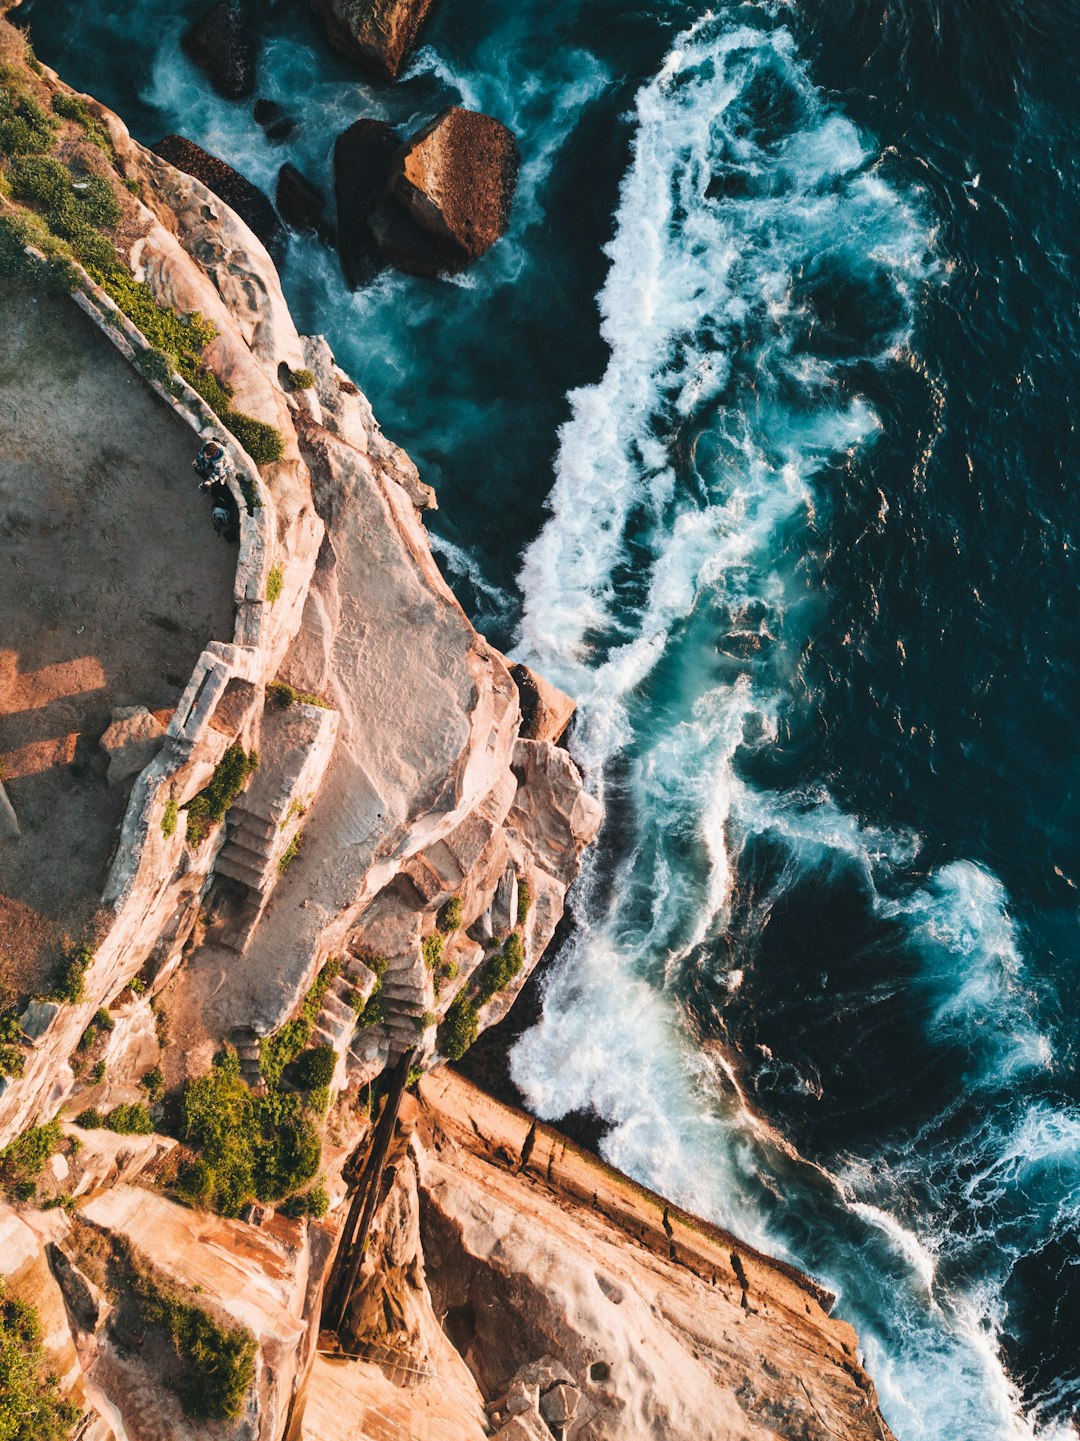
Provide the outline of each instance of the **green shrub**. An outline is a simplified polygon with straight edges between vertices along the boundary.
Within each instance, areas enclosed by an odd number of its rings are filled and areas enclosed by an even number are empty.
[[[108,1010],[101,1006],[96,1012],[92,1020],[92,1024],[96,1029],[106,1032],[111,1032],[114,1028],[115,1024],[114,1020]]]
[[[118,1134],[152,1134],[154,1127],[150,1114],[145,1104],[141,1102],[118,1105],[104,1117],[104,1127]]]
[[[257,465],[272,464],[281,460],[284,454],[284,441],[280,431],[268,424],[236,411],[229,410],[228,414],[222,416],[229,429]]]
[[[84,998],[84,978],[94,958],[94,953],[87,943],[75,946],[69,946],[59,960],[54,975],[48,998],[53,1000],[75,1004]]]
[[[424,961],[430,970],[435,970],[441,959],[446,938],[438,931],[423,940],[421,946],[421,953]]]
[[[525,924],[532,902],[532,895],[530,887],[526,880],[520,878],[518,886],[517,907],[517,921],[519,925]]]
[[[219,1321],[206,1310],[182,1299],[171,1287],[146,1271],[135,1271],[132,1286],[144,1323],[159,1326],[168,1334],[183,1371],[177,1387],[187,1416],[211,1421],[234,1420],[240,1416],[255,1380],[256,1339],[245,1326]]]
[[[127,988],[132,994],[137,996],[145,993],[147,986],[146,982],[140,975],[135,975],[128,981]]]
[[[163,351],[152,348],[148,350],[137,352],[135,363],[140,372],[152,382],[174,395],[179,394],[180,388],[175,376],[172,358]]]
[[[296,1062],[295,1073],[297,1084],[303,1089],[310,1091],[329,1086],[334,1076],[337,1064],[337,1054],[331,1045],[321,1045],[303,1052]]]
[[[75,1119],[75,1124],[83,1129],[91,1130],[103,1127],[105,1118],[97,1108],[87,1108],[78,1114]]]
[[[266,598],[269,603],[274,604],[281,594],[283,589],[283,570],[279,564],[274,564],[268,573],[266,585]]]
[[[483,1005],[497,993],[503,990],[521,971],[524,961],[524,948],[522,938],[516,930],[507,939],[502,949],[489,962],[478,987],[478,1004]]]
[[[312,370],[305,368],[289,370],[289,382],[292,390],[302,390],[314,387],[316,383],[316,376]]]
[[[368,1029],[382,1023],[385,1018],[385,1008],[381,993],[383,979],[388,968],[388,960],[370,953],[365,953],[359,957],[376,976],[376,982],[365,1003],[359,991],[354,991],[352,997],[353,1004],[357,1014],[357,1024],[359,1029]]]
[[[217,1058],[210,1072],[188,1085],[180,1101],[180,1136],[198,1153],[201,1165],[192,1167],[181,1183],[184,1194],[229,1216],[237,1216],[245,1203],[253,1198],[275,1201],[302,1187],[317,1172],[322,1150],[317,1131],[304,1113],[301,1097],[272,1091],[257,1098],[242,1081],[236,1054],[227,1051]]]
[[[445,933],[453,932],[461,926],[463,911],[463,904],[459,896],[454,895],[449,898],[438,911],[436,919],[436,924],[439,931]]]
[[[157,1101],[161,1096],[164,1090],[164,1077],[160,1067],[156,1066],[141,1078],[139,1084],[146,1090],[151,1103]]]
[[[55,138],[56,124],[33,97],[28,95],[15,95],[9,88],[0,88],[0,153],[13,157],[44,153],[51,149]]]
[[[0,1014],[0,1078],[21,1076],[24,1070],[23,1037],[17,1012],[12,1008]]]
[[[187,842],[194,846],[201,844],[213,826],[220,822],[258,766],[258,754],[254,751],[247,753],[235,741],[227,750],[215,770],[208,785],[187,804]]]
[[[82,126],[89,140],[105,152],[110,158],[114,157],[113,146],[107,130],[101,122],[96,119],[86,102],[81,97],[59,92],[52,96],[52,107],[55,113]]]
[[[171,797],[166,801],[162,816],[161,825],[162,834],[169,839],[175,832],[179,814],[179,808],[175,799]]]
[[[42,1126],[31,1127],[0,1151],[0,1188],[10,1191],[20,1199],[30,1199],[34,1193],[37,1181],[47,1161],[61,1141],[60,1123],[54,1120]]]
[[[6,1297],[0,1279],[0,1441],[68,1441],[80,1416],[79,1409],[61,1396],[58,1378],[48,1373],[37,1314],[33,1307],[24,1302]]]
[[[329,1200],[325,1187],[318,1186],[287,1199],[280,1208],[283,1213],[291,1217],[306,1217],[318,1218],[324,1216],[328,1210]]]
[[[101,1059],[92,1067],[88,1077],[90,1084],[98,1084],[103,1080],[106,1072],[106,1063],[104,1059]]]
[[[450,1061],[460,1059],[476,1039],[479,1028],[477,1007],[467,996],[459,995],[450,1006],[445,1018],[439,1039],[439,1048]]]
[[[330,709],[329,703],[315,694],[298,690],[286,682],[274,681],[267,685],[266,690],[267,696],[275,701],[279,706],[286,709],[297,703],[312,705],[324,709]]]
[[[433,1011],[425,1011],[419,1015],[413,1017],[414,1024],[417,1030],[421,1032],[426,1031],[437,1023],[438,1017]]]
[[[302,831],[297,831],[282,854],[278,862],[278,869],[280,873],[284,873],[300,853],[302,845]]]

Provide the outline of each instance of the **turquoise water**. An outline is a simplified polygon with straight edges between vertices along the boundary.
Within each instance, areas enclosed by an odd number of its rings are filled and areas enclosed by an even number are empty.
[[[829,2],[818,7],[583,4],[443,5],[406,79],[391,91],[366,86],[292,5],[266,6],[260,88],[301,122],[285,148],[269,145],[247,107],[218,101],[177,49],[188,7],[93,0],[34,0],[22,7],[43,58],[120,110],[141,139],[180,129],[268,188],[286,157],[327,186],[333,138],[360,113],[412,127],[454,100],[488,109],[519,132],[525,162],[511,235],[456,283],[388,277],[353,297],[318,243],[293,240],[283,277],[299,325],[322,332],[441,496],[432,539],[477,624],[581,698],[573,746],[609,817],[573,900],[577,928],[550,974],[542,1020],[514,1049],[513,1076],[539,1115],[591,1108],[606,1122],[605,1156],[676,1199],[811,1268],[839,1293],[900,1441],[962,1441],[1060,1434],[1077,1407],[1080,1244],[1075,952],[1080,843],[1075,796],[1077,528],[1075,423],[1076,13],[1030,5],[958,9]]]

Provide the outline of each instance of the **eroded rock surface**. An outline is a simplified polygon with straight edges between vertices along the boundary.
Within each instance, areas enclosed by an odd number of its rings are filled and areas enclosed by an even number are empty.
[[[311,0],[312,7],[323,20],[331,43],[378,78],[391,82],[396,80],[404,63],[415,44],[422,27],[437,0]]]
[[[154,146],[155,151],[172,165],[201,181],[237,213],[260,239],[277,263],[284,255],[285,237],[279,220],[271,204],[258,188],[227,164],[192,141],[178,135],[166,135]]]

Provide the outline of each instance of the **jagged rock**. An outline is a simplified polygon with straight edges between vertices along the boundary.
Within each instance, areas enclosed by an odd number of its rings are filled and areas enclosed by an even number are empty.
[[[390,184],[395,198],[432,240],[444,270],[458,271],[485,253],[506,232],[518,173],[519,153],[514,135],[496,119],[480,113],[453,106],[413,137],[395,165]],[[401,257],[394,262],[407,269]]]
[[[292,135],[296,127],[296,121],[278,102],[260,97],[253,106],[253,118],[262,128],[268,139],[275,144],[283,142]]]
[[[525,664],[519,663],[511,666],[511,673],[518,687],[522,713],[521,738],[525,740],[560,741],[576,709],[576,702]]]
[[[338,217],[338,245],[342,268],[347,283],[354,289],[370,282],[381,267],[370,227],[371,217],[380,200],[389,174],[391,160],[400,148],[396,134],[385,122],[361,118],[338,137],[334,151],[334,170]]]
[[[54,1274],[58,1281],[68,1308],[81,1331],[93,1334],[98,1333],[108,1318],[112,1308],[107,1298],[101,1290],[67,1254],[59,1243],[53,1242],[48,1245],[48,1256]]]
[[[281,223],[268,199],[248,180],[223,161],[184,137],[174,134],[163,137],[153,148],[155,153],[179,169],[201,181],[235,211],[264,245],[276,264],[280,264],[284,254],[286,239]]]
[[[576,1387],[567,1382],[559,1382],[543,1395],[540,1401],[540,1411],[545,1420],[553,1427],[564,1428],[572,1422],[580,1404],[580,1393]]]
[[[396,80],[406,58],[415,44],[421,28],[436,0],[312,0],[312,8],[324,20],[330,42],[377,77],[391,82]]]
[[[531,1384],[516,1378],[508,1388],[502,1408],[510,1416],[515,1416],[529,1411],[538,1409],[540,1401],[540,1387],[536,1384]]]
[[[3,1282],[5,1297],[34,1307],[38,1317],[41,1341],[50,1371],[58,1378],[62,1389],[78,1401],[82,1395],[82,1377],[61,1290],[47,1263],[44,1246],[45,1236],[6,1206],[0,1205],[0,1278]],[[63,1229],[66,1223],[57,1222],[58,1229]]]
[[[302,233],[316,234],[329,243],[334,239],[334,232],[325,215],[325,199],[321,191],[290,163],[286,163],[279,171],[275,199],[278,212],[285,224]]]
[[[497,1441],[549,1441],[552,1433],[547,1429],[539,1416],[528,1411],[519,1415],[515,1415],[495,1433]]]
[[[154,715],[144,706],[114,707],[111,712],[111,724],[101,737],[100,745],[109,757],[107,780],[110,787],[116,787],[144,768],[157,753],[164,741],[165,729]]]
[[[194,62],[207,73],[215,89],[227,99],[242,99],[253,93],[256,75],[256,46],[246,23],[241,0],[221,0],[198,18],[183,34],[181,43],[184,50]]]

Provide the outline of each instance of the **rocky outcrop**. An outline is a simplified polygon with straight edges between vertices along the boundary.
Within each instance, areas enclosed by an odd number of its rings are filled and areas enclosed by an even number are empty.
[[[339,223],[339,249],[346,281],[355,288],[368,282],[385,263],[408,273],[429,277],[460,271],[485,253],[506,232],[518,171],[518,146],[511,132],[490,116],[460,108],[448,109],[404,145],[384,122],[360,118],[339,137],[335,147],[335,177]]]
[[[166,135],[154,146],[155,152],[172,165],[199,180],[222,199],[250,228],[264,245],[277,264],[284,256],[285,237],[281,224],[271,204],[258,188],[219,158],[212,155],[193,142],[179,135]]]
[[[245,19],[241,0],[221,0],[195,20],[182,36],[181,43],[184,50],[195,63],[208,74],[215,89],[225,98],[234,100],[248,97],[254,92],[256,77],[256,46]]]
[[[416,43],[420,31],[436,0],[311,0],[312,8],[324,21],[330,41],[338,49],[355,60],[371,74],[388,82],[396,80],[405,61]]]
[[[318,235],[328,243],[334,243],[335,232],[325,216],[325,199],[321,191],[294,166],[287,163],[280,168],[276,187],[275,200],[277,211],[286,225],[299,232]]]
[[[419,1106],[404,1115],[405,1138],[388,1160],[395,1180],[373,1226],[360,1286],[347,1316],[347,1349],[353,1360],[319,1358],[308,1385],[302,1437],[332,1441],[356,1434],[405,1434],[423,1418],[426,1436],[456,1441],[494,1434],[506,1441],[542,1441],[551,1435],[600,1441],[654,1436],[745,1441],[889,1441],[872,1383],[860,1364],[853,1330],[829,1314],[832,1298],[808,1278],[674,1208],[571,1146],[558,1134],[495,1102],[447,1070],[422,1081]]]
[[[394,169],[389,186],[395,199],[432,241],[443,270],[458,271],[482,255],[506,232],[518,174],[519,154],[516,139],[506,127],[492,117],[455,106],[441,114],[411,140]],[[373,229],[386,251],[391,237],[384,237],[381,215],[374,216]],[[393,259],[400,268],[408,268],[401,257]]]

